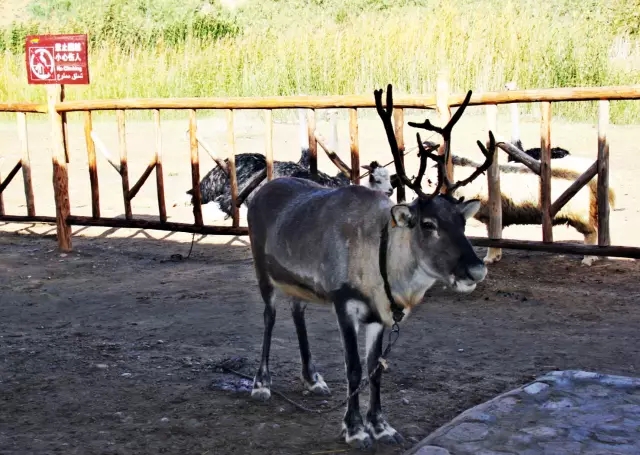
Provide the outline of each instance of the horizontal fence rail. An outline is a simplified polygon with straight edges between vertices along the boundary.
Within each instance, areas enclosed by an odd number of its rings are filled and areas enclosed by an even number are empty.
[[[72,112],[102,110],[139,110],[158,109],[167,110],[198,109],[240,109],[244,110],[267,109],[282,109],[305,108],[310,109],[375,108],[375,103],[371,95],[335,95],[333,96],[285,96],[263,97],[244,97],[160,98],[145,98],[66,101],[57,103],[55,107],[58,112]],[[607,100],[640,100],[640,85],[629,86],[562,88],[492,92],[474,92],[468,105],[551,102],[565,102]],[[394,97],[394,108],[407,108],[436,109],[437,100],[435,95],[398,95]],[[451,94],[448,99],[448,106],[453,107],[461,105],[466,94]],[[30,112],[46,112],[46,105],[25,105],[24,109],[31,108]]]
[[[64,101],[64,91],[49,89],[48,104],[30,103],[0,103],[0,112],[17,112],[23,156],[2,182],[0,175],[0,222],[39,222],[56,223],[60,250],[71,250],[71,225],[148,229],[218,235],[247,235],[247,226],[239,226],[239,207],[249,191],[264,179],[271,180],[273,176],[273,109],[307,109],[307,118],[311,174],[317,173],[317,155],[318,145],[338,168],[357,184],[360,180],[360,155],[358,141],[358,108],[376,108],[372,95],[203,98],[165,98]],[[487,130],[495,131],[497,124],[497,105],[515,103],[539,103],[541,107],[541,156],[539,161],[530,158],[507,143],[498,143],[500,148],[530,168],[540,178],[540,208],[542,212],[543,242],[502,239],[502,222],[499,166],[497,158],[488,172],[490,218],[489,238],[469,237],[474,245],[492,248],[520,249],[544,252],[632,258],[640,259],[640,248],[609,245],[608,167],[609,149],[606,137],[610,100],[640,100],[640,85],[629,86],[540,89],[473,93],[469,104],[487,107]],[[600,101],[598,124],[598,150],[596,162],[554,201],[550,200],[553,162],[550,158],[551,102]],[[189,110],[188,131],[191,165],[194,223],[167,222],[164,194],[160,110]],[[26,113],[49,115],[53,136],[54,191],[56,203],[56,217],[37,216],[34,208],[26,130]],[[598,246],[552,242],[552,217],[588,182],[598,175]],[[265,153],[267,168],[240,191],[236,174],[234,120],[235,110],[251,110],[264,109],[266,132]],[[83,112],[92,201],[92,216],[77,216],[70,213],[67,167],[68,157],[66,116],[67,112]],[[199,150],[201,146],[228,175],[233,203],[232,226],[211,226],[203,224],[200,191]],[[155,146],[154,157],[132,187],[129,182],[125,128],[125,114],[127,110],[152,110],[154,114]],[[436,109],[440,123],[445,123],[451,116],[451,108],[462,104],[465,94],[450,94],[447,81],[439,78],[436,94],[394,97],[394,130],[399,147],[404,153],[404,108]],[[348,109],[351,168],[336,155],[316,131],[316,109]],[[105,218],[100,215],[96,150],[101,152],[121,177],[126,218]],[[196,112],[203,109],[225,109],[227,113],[229,164],[215,157],[198,136]],[[154,171],[158,196],[159,221],[136,219],[131,209],[131,201]],[[115,110],[118,130],[118,152],[115,159],[92,129],[92,112]],[[27,216],[5,215],[2,203],[2,192],[22,167],[28,210]],[[404,201],[404,187],[398,186],[398,202]],[[446,169],[451,179],[452,165],[450,161]]]

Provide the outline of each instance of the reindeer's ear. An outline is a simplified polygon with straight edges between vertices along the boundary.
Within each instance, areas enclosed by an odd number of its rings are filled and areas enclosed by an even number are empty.
[[[366,170],[369,171],[373,170],[372,169],[371,166],[367,165],[362,165],[361,167]]]
[[[458,206],[460,211],[465,218],[465,219],[469,219],[475,215],[479,210],[481,206],[481,201],[478,199],[472,199],[465,202],[461,202]]]
[[[405,204],[397,204],[391,208],[391,211],[393,226],[412,228],[416,225],[416,218],[413,212],[409,206]]]
[[[193,189],[189,189],[191,190],[186,191],[186,194],[191,195],[193,195]]]

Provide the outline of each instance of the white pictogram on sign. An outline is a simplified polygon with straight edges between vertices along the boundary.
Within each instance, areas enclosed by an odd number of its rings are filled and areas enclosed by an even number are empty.
[[[48,48],[36,48],[31,50],[30,54],[29,63],[32,74],[40,80],[47,80],[53,77],[54,71],[54,59],[52,54]]]

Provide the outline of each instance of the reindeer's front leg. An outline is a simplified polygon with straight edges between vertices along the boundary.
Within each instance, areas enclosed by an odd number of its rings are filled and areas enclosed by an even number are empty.
[[[338,301],[335,305],[338,321],[343,340],[343,345],[345,356],[345,363],[348,386],[348,396],[352,397],[348,400],[347,407],[343,420],[342,431],[346,442],[351,445],[361,448],[369,448],[372,444],[372,438],[365,429],[360,411],[359,402],[359,394],[352,395],[359,386],[362,378],[362,369],[358,352],[357,337],[357,332],[359,321],[357,317],[357,311],[354,311],[355,305],[350,301]]]
[[[382,370],[382,366],[380,366],[370,380],[370,404],[366,419],[366,430],[378,441],[389,444],[395,444],[403,442],[402,436],[386,422],[382,412],[380,390]],[[368,371],[369,376],[378,367],[380,358],[382,354],[383,343],[384,325],[377,323],[369,323],[366,329],[366,351]]]

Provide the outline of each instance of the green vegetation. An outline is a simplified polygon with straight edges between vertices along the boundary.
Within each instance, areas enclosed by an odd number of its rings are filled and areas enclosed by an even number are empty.
[[[531,88],[636,84],[640,79],[640,0],[615,0],[611,2],[588,0],[554,0],[547,2],[524,0],[247,0],[231,11],[216,3],[203,7],[203,0],[33,0],[28,9],[30,19],[0,27],[0,99],[44,101],[43,88],[27,86],[23,53],[24,37],[29,33],[89,33],[91,85],[69,88],[68,99],[192,96],[231,96],[311,94],[371,94],[372,90],[392,81],[400,94],[434,91],[438,69],[449,67],[452,90],[501,90],[505,81],[515,80],[520,88]],[[563,103],[554,108],[554,115],[592,121],[595,117],[595,103]],[[638,118],[640,102],[612,102],[612,122],[631,122]]]

